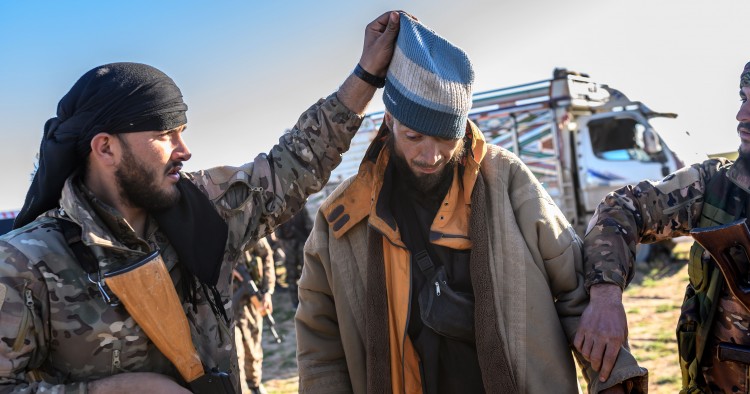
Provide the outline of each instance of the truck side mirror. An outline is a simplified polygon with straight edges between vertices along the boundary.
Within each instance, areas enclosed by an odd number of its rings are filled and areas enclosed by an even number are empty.
[[[650,128],[646,128],[643,134],[643,148],[645,152],[652,156],[662,152],[663,148],[659,139],[657,135]]]

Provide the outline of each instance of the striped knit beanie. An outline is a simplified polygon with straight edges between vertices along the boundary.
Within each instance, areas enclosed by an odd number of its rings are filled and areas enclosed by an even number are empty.
[[[458,139],[464,136],[468,113],[472,104],[472,87],[474,75],[471,63],[465,52],[423,25],[401,13],[400,20],[400,29],[393,57],[388,70],[383,97],[386,109],[401,123],[413,130],[425,135],[450,139]]]

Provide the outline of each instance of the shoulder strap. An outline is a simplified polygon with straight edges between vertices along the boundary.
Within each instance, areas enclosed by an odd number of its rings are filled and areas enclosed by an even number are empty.
[[[94,273],[98,271],[98,261],[90,249],[81,240],[82,231],[81,227],[71,221],[60,218],[56,218],[62,233],[80,265],[87,273]]]

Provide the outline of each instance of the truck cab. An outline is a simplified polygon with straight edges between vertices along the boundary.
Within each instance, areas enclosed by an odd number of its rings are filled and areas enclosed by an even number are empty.
[[[0,211],[0,236],[12,230],[13,225],[15,218],[19,211]]]

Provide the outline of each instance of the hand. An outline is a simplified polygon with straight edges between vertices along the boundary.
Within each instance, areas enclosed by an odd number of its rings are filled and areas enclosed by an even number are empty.
[[[624,384],[618,384],[616,385],[606,389],[599,392],[601,394],[624,394],[626,393]]]
[[[191,392],[178,384],[173,380],[165,375],[148,372],[137,372],[135,373],[123,373],[92,381],[88,383],[88,392],[91,394],[98,394],[102,393],[113,394],[127,394],[135,392],[149,392],[171,394],[190,394]]]
[[[381,77],[385,77],[392,57],[399,28],[400,14],[394,10],[383,14],[366,27],[362,54],[359,63],[363,69],[371,74]]]
[[[266,310],[268,314],[272,314],[273,310],[272,297],[272,295],[266,292],[263,296],[263,306]]]
[[[600,381],[604,382],[608,379],[616,360],[621,347],[627,338],[628,332],[626,316],[622,302],[622,291],[619,286],[611,284],[600,284],[590,287],[590,303],[582,314],[579,326],[574,339],[574,346],[591,365],[594,370],[599,371]]]

